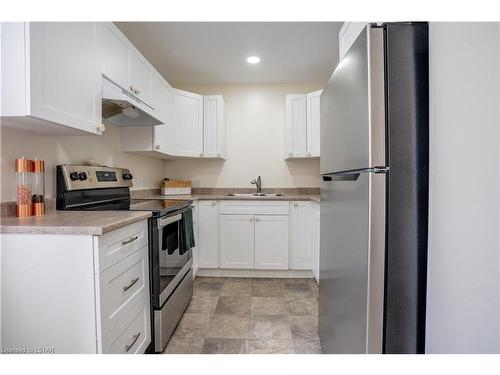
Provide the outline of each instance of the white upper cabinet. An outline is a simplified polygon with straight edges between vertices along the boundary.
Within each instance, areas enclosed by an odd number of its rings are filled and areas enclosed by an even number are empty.
[[[203,157],[203,96],[185,91],[174,89],[174,130],[173,134],[174,138],[174,152],[176,156],[195,157]]]
[[[339,33],[339,62],[343,58],[350,48],[354,42],[368,23],[366,22],[345,22],[342,27]]]
[[[308,94],[288,94],[286,98],[286,138],[285,159],[301,158],[320,157],[320,96],[323,90],[319,90]]]
[[[53,134],[68,134],[83,133],[100,134],[101,119],[100,72],[97,61],[97,23],[83,22],[35,22],[31,23],[2,23],[2,54],[2,93],[2,126],[21,126],[26,129]]]
[[[130,42],[113,23],[109,22],[100,24],[101,30],[99,38],[102,63],[102,73],[112,81],[135,96],[150,107],[154,108],[153,98],[153,77],[156,72],[150,64],[135,48]]]
[[[287,132],[286,139],[286,153],[285,158],[306,157],[307,140],[306,137],[306,94],[288,94],[286,98],[286,128]]]
[[[307,94],[306,98],[307,100],[307,122],[306,126],[307,142],[307,156],[314,157],[320,157],[320,96],[323,90],[319,90],[314,92]]]
[[[291,269],[312,269],[312,247],[313,243],[312,238],[312,213],[311,202],[307,201],[297,201],[291,202],[290,213],[291,253]]]
[[[210,158],[225,158],[226,154],[225,133],[225,105],[223,95],[207,95],[203,97],[203,157]]]
[[[147,62],[141,55],[135,53],[132,55],[131,74],[131,78],[130,91],[142,101],[147,104],[151,107],[153,107],[153,90],[152,85],[153,75],[153,71]]]
[[[289,268],[289,219],[288,215],[255,215],[255,269],[283,269],[285,270]]]
[[[118,29],[113,23],[108,22],[106,23],[100,24],[100,34],[102,66],[103,74],[120,86],[125,89],[130,90],[131,72],[131,63],[132,49],[128,40]]]

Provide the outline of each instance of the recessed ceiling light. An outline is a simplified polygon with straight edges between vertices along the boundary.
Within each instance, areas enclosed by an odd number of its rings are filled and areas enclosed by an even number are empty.
[[[260,62],[260,58],[257,56],[250,56],[248,57],[247,57],[246,61],[248,62],[246,63],[253,64],[258,64]]]

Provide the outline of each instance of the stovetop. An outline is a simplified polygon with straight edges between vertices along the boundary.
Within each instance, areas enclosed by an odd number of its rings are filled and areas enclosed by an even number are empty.
[[[191,201],[182,200],[160,199],[128,199],[124,200],[120,200],[80,208],[80,210],[99,211],[151,211],[154,217],[163,216],[175,211],[181,210],[190,206]]]

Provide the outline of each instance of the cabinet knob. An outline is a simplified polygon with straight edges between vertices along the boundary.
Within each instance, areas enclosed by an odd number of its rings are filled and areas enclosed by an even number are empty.
[[[202,156],[205,154],[201,153],[199,155],[200,157],[204,157]]]
[[[135,91],[132,85],[130,86],[130,90],[133,94]]]
[[[252,218],[249,219],[250,222],[253,222],[254,220],[253,216]]]
[[[259,222],[260,220],[257,216],[255,219],[255,222]]]
[[[140,94],[140,90],[138,89],[136,89],[135,92],[138,96]]]
[[[155,148],[156,150],[160,150],[160,145],[156,145]]]
[[[307,157],[311,157],[311,153],[308,152],[306,155]]]
[[[221,153],[218,153],[217,156],[220,157],[221,157]]]
[[[101,132],[103,132],[107,129],[106,128],[104,124],[99,124],[101,125],[97,126],[97,130]]]
[[[216,202],[214,200],[212,203],[211,201],[211,206],[214,207],[216,206]]]
[[[298,203],[296,202],[295,201],[293,205],[295,206],[293,207],[298,207]]]

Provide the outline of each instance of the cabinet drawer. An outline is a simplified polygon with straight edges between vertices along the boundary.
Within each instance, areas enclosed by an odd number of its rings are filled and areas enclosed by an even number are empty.
[[[96,236],[94,237],[97,244],[94,248],[97,249],[95,272],[98,273],[102,272],[120,261],[136,251],[147,245],[148,239],[147,220],[142,220],[142,221],[134,223],[107,233],[101,236]]]
[[[102,337],[112,330],[124,317],[143,297],[144,294],[149,295],[148,251],[147,246],[143,248],[102,273],[96,276],[97,281],[96,283],[99,287],[98,293],[100,304],[100,320]]]
[[[272,214],[289,215],[289,201],[248,201],[228,200],[224,200],[220,201],[219,208],[220,214]]]
[[[149,302],[147,298],[147,293],[143,293],[143,300],[134,306],[133,308],[125,317],[102,341],[101,345],[103,354],[131,354],[144,353],[151,340],[150,325],[150,319]]]

